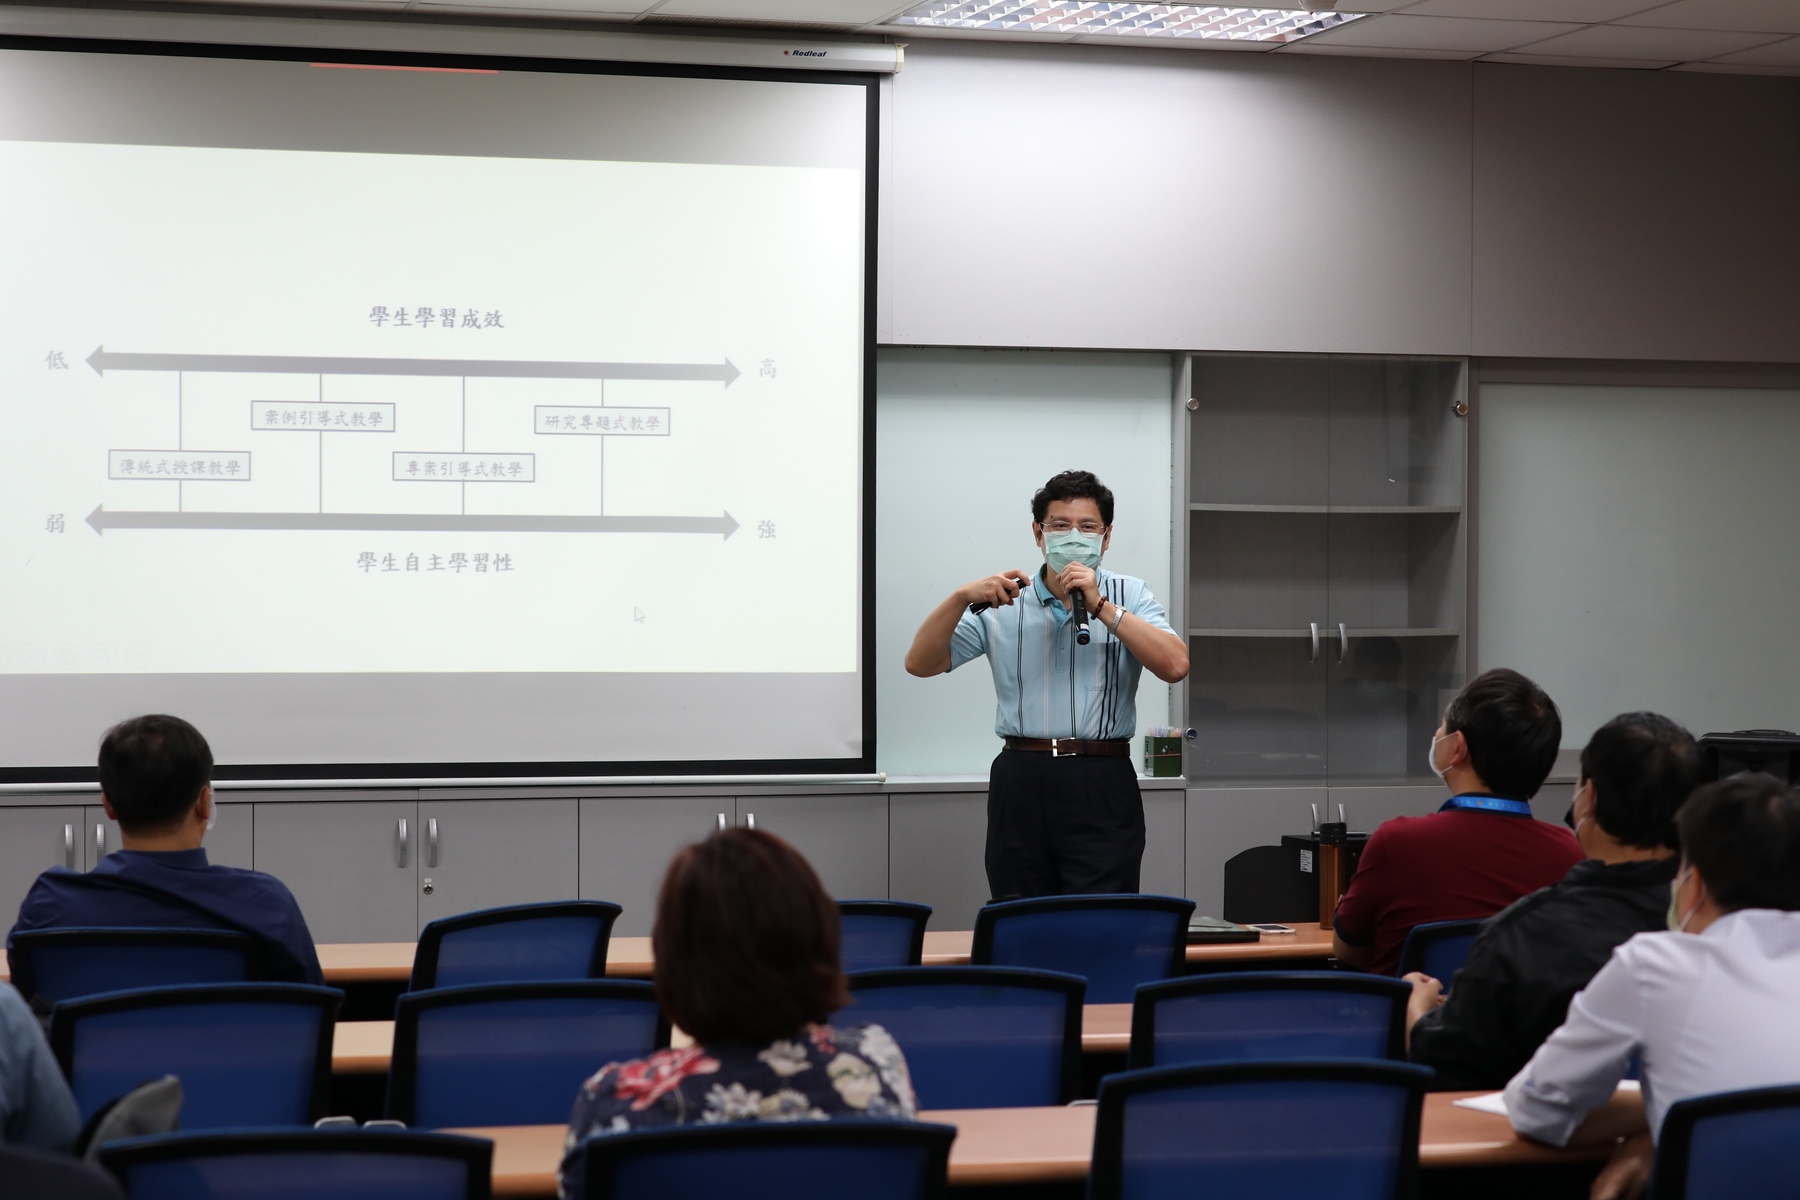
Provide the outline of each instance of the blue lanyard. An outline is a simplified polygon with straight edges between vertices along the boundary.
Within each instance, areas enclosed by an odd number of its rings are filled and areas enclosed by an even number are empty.
[[[1528,802],[1481,794],[1462,794],[1450,798],[1439,810],[1476,811],[1493,812],[1511,816],[1532,817],[1533,813]]]

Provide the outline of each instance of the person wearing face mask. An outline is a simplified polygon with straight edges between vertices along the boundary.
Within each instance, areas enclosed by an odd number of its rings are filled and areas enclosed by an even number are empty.
[[[1561,882],[1526,896],[1487,921],[1455,978],[1453,994],[1443,1001],[1441,982],[1416,972],[1405,976],[1414,988],[1407,1016],[1410,1059],[1436,1069],[1434,1089],[1451,1090],[1503,1087],[1564,1019],[1571,999],[1607,961],[1615,947],[1635,934],[1663,928],[1671,883],[1677,871],[1675,813],[1700,782],[1700,753],[1692,734],[1664,716],[1641,712],[1619,715],[1595,732],[1583,750],[1570,819],[1586,859],[1573,867]]]
[[[1541,688],[1518,672],[1502,668],[1487,671],[1468,683],[1450,704],[1425,756],[1433,773],[1445,782],[1452,794],[1435,815],[1396,818],[1381,825],[1369,839],[1333,919],[1333,952],[1343,965],[1384,974],[1395,974],[1405,937],[1413,926],[1428,922],[1487,918],[1529,893],[1559,882],[1585,854],[1567,829],[1534,819],[1528,800],[1538,792],[1554,764],[1562,736],[1557,707]]]
[[[39,876],[26,896],[9,937],[30,930],[77,927],[150,927],[220,929],[249,933],[263,944],[263,977],[277,982],[324,983],[310,932],[293,896],[280,881],[264,873],[208,863],[202,843],[213,822],[215,801],[210,781],[213,759],[205,738],[187,721],[168,715],[145,715],[121,722],[106,733],[100,748],[98,771],[105,814],[119,823],[122,846],[85,874],[55,867]]]
[[[1137,685],[1144,667],[1164,682],[1180,682],[1189,670],[1187,647],[1144,582],[1100,566],[1113,532],[1114,496],[1090,471],[1066,471],[1050,479],[1032,498],[1032,533],[1045,562],[1034,574],[1007,570],[959,587],[927,616],[905,658],[907,672],[923,678],[943,674],[985,654],[998,696],[995,731],[1005,742],[990,771],[985,864],[994,901],[1047,895],[1137,892],[1145,834],[1142,803],[1131,755]],[[1091,639],[1085,646],[1077,642],[1071,599],[1078,592],[1085,603]]]
[[[1743,773],[1699,789],[1676,813],[1681,859],[1666,911],[1667,931],[1638,934],[1621,945],[1570,1005],[1567,1017],[1504,1089],[1510,1123],[1522,1136],[1564,1146],[1587,1113],[1610,1098],[1634,1057],[1639,1062],[1647,1132],[1625,1142],[1593,1187],[1594,1200],[1622,1200],[1644,1193],[1657,1132],[1671,1104],[1691,1096],[1800,1082],[1800,797],[1768,774]]]

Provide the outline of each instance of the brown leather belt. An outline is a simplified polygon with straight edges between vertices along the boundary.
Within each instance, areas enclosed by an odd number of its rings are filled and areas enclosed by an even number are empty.
[[[1129,756],[1131,752],[1131,739],[1095,740],[1067,738],[1055,739],[1037,739],[1007,736],[1004,740],[1005,748],[1011,750],[1050,753],[1053,757],[1072,756]]]

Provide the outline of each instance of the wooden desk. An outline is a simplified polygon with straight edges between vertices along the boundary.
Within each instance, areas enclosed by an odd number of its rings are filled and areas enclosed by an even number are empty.
[[[338,986],[349,983],[403,983],[409,980],[415,951],[415,942],[327,943],[316,947],[327,984]],[[1185,960],[1195,964],[1243,963],[1250,967],[1279,968],[1288,961],[1324,958],[1331,954],[1331,935],[1314,924],[1297,924],[1295,935],[1265,935],[1258,943],[1188,946]],[[654,965],[649,937],[614,937],[609,944],[607,975],[625,978],[650,978]],[[925,934],[922,961],[925,965],[966,965],[970,956],[973,931],[932,931]],[[0,952],[0,979],[11,978]]]
[[[389,1070],[394,1032],[394,1021],[343,1021],[336,1024],[332,1060],[332,1073],[343,1075],[384,1073]],[[1085,1053],[1124,1052],[1128,1049],[1132,1005],[1127,1004],[1087,1005],[1084,1011],[1082,1048]]]
[[[1046,1183],[1080,1181],[1088,1173],[1096,1107],[1082,1107],[927,1111],[920,1119],[958,1126],[949,1161],[949,1182],[955,1184]],[[1579,1145],[1560,1150],[1528,1142],[1515,1135],[1504,1117],[1454,1107],[1453,1100],[1478,1093],[1435,1093],[1426,1097],[1421,1128],[1420,1167],[1515,1166],[1604,1160],[1612,1150],[1612,1138],[1642,1124],[1641,1102],[1627,1093],[1615,1098],[1592,1125],[1610,1125]],[[551,1125],[450,1130],[495,1141],[493,1184],[496,1198],[554,1195],[567,1128]]]

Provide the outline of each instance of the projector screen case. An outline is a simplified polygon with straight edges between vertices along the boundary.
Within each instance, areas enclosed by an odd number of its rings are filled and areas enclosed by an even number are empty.
[[[278,781],[865,775],[873,771],[873,373],[877,95],[875,74],[572,61],[0,37],[0,170],[22,185],[0,202],[9,237],[0,243],[4,357],[32,365],[0,380],[0,422],[35,465],[0,481],[0,619],[19,634],[0,644],[0,785],[89,782],[99,732],[138,711],[177,711],[211,739],[222,779]],[[759,595],[809,596],[808,621],[768,623]]]

